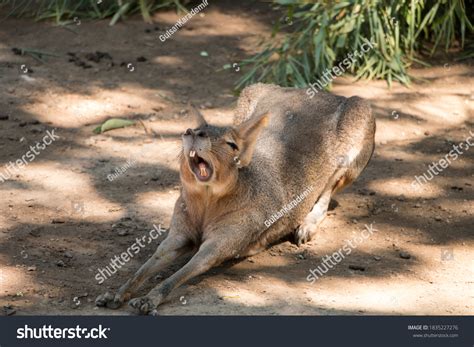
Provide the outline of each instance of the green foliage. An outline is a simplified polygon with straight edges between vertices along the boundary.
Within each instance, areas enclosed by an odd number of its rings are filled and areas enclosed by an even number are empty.
[[[0,0],[0,6],[8,7],[10,11],[8,15],[23,16],[32,16],[38,20],[43,20],[47,19],[56,21],[57,24],[68,24],[73,18],[86,19],[98,19],[111,18],[110,25],[114,25],[119,19],[125,19],[127,15],[131,15],[136,13],[140,13],[146,22],[151,22],[151,13],[162,8],[174,7],[181,11],[186,11],[180,0],[77,0],[47,0],[43,1],[23,0]]]
[[[239,65],[251,67],[238,82],[237,89],[261,80],[287,86],[305,86],[316,80],[327,70],[338,64],[352,52],[361,52],[362,43],[369,41],[374,43],[374,47],[359,57],[347,70],[358,78],[373,79],[385,79],[389,85],[395,80],[405,84],[410,82],[406,69],[414,62],[422,63],[422,53],[433,54],[437,48],[442,46],[446,51],[457,42],[464,46],[466,35],[473,32],[473,27],[467,15],[464,0],[354,0],[340,1],[322,0],[311,3],[307,1],[289,0],[274,0],[278,6],[286,9],[286,14],[275,27],[272,37],[258,54],[244,61]],[[282,37],[276,34],[280,31],[282,25],[287,31]]]

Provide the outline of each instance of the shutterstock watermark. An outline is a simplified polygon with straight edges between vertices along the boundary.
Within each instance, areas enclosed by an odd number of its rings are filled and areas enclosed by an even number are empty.
[[[322,263],[314,269],[310,269],[306,280],[312,284],[318,279],[323,276],[331,269],[338,264],[344,260],[346,256],[350,255],[354,249],[356,249],[358,246],[372,235],[374,231],[379,231],[373,227],[372,223],[369,225],[365,225],[365,229],[361,231],[360,236],[356,236],[350,240],[346,240],[343,246],[337,251],[330,255],[325,255],[322,259]]]
[[[159,37],[160,41],[164,42],[168,39],[176,32],[182,27],[186,24],[186,22],[190,20],[193,16],[197,14],[201,11],[207,6],[208,6],[208,0],[204,0],[201,4],[198,5],[194,8],[185,16],[179,19],[172,27],[167,30],[166,30],[165,34],[161,34]]]
[[[123,252],[119,255],[117,255],[113,258],[111,258],[109,264],[104,268],[100,268],[94,278],[98,281],[98,284],[102,284],[107,278],[109,278],[119,270],[123,266],[127,263],[145,247],[149,244],[154,240],[163,235],[166,230],[161,228],[161,223],[158,227],[153,223],[153,229],[146,234],[141,237],[142,238],[137,237],[134,243]]]
[[[55,128],[51,131],[47,130],[46,134],[43,138],[41,142],[37,142],[34,146],[30,144],[29,150],[18,159],[14,162],[10,162],[5,166],[5,170],[2,174],[0,171],[0,180],[2,183],[9,179],[13,176],[15,172],[17,173],[23,168],[27,166],[30,162],[34,161],[39,154],[55,141],[61,137],[55,134]]]
[[[432,162],[432,164],[428,166],[428,170],[421,176],[416,176],[415,174],[415,179],[411,183],[412,188],[417,188],[431,180],[445,169],[448,168],[451,163],[451,160],[454,161],[458,159],[458,157],[464,153],[461,149],[465,151],[469,150],[470,147],[474,146],[474,140],[472,143],[471,140],[474,136],[474,134],[471,129],[468,133],[472,136],[467,137],[464,141],[457,144],[453,144],[453,149],[437,162]]]
[[[86,339],[107,339],[108,337],[106,333],[110,332],[111,328],[107,328],[100,325],[95,328],[82,328],[79,324],[74,328],[52,327],[51,325],[39,327],[34,327],[32,328],[25,324],[24,327],[18,328],[16,338],[19,339]]]
[[[283,206],[284,207],[277,212],[271,215],[269,219],[265,220],[264,224],[267,228],[269,227],[281,218],[286,214],[287,214],[300,203],[304,200],[311,191],[313,191],[313,186],[309,186],[309,187],[289,203]]]
[[[333,80],[342,75],[360,58],[369,51],[374,48],[374,43],[366,39],[364,43],[360,47],[360,51],[356,50],[346,56],[338,65],[334,66],[330,69],[326,68],[323,73],[321,78],[314,82],[310,84],[308,90],[307,88],[306,93],[311,99],[321,90],[325,87],[332,83]],[[334,77],[333,72],[335,75]]]

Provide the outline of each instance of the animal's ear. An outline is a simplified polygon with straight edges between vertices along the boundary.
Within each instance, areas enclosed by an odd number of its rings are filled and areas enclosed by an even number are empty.
[[[188,105],[189,106],[191,110],[191,114],[198,124],[198,128],[205,126],[208,124],[204,117],[201,113],[193,104],[189,102]]]
[[[235,129],[238,137],[242,142],[239,159],[240,159],[240,166],[244,167],[250,164],[254,150],[257,139],[262,129],[268,124],[269,118],[269,112],[264,114],[250,119],[241,124]]]

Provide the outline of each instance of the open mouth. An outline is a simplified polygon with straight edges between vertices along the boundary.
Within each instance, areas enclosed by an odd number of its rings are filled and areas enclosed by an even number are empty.
[[[189,154],[189,163],[192,171],[195,175],[199,181],[204,182],[208,181],[211,179],[213,171],[212,166],[211,164],[201,157],[197,155],[195,151],[191,150]]]

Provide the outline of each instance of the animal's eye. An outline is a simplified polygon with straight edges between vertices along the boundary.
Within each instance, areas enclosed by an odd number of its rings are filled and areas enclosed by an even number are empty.
[[[235,143],[227,141],[226,143],[234,150],[238,150],[239,149],[237,145]]]

